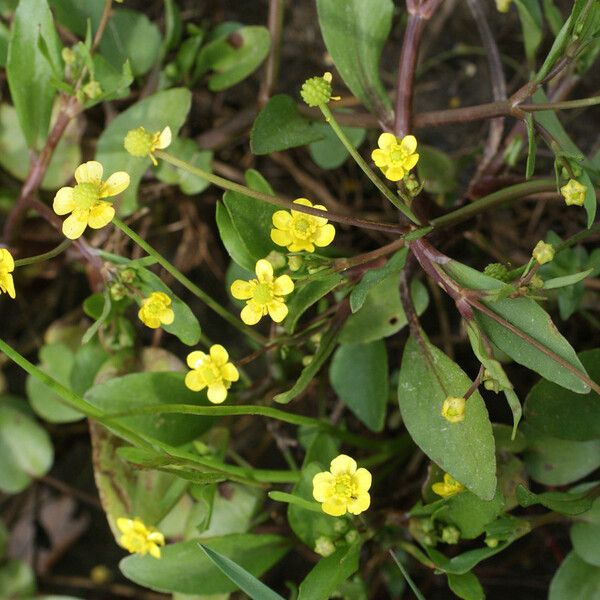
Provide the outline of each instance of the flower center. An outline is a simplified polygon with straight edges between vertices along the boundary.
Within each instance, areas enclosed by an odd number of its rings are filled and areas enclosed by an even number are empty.
[[[336,476],[334,486],[335,494],[339,497],[346,499],[354,498],[356,495],[355,487],[353,479],[351,475],[346,473],[347,474],[341,474]]]
[[[267,304],[273,300],[272,285],[268,283],[258,283],[254,291],[253,296],[253,300],[257,303],[263,305]]]
[[[78,209],[91,209],[93,205],[97,203],[99,199],[99,189],[97,184],[88,182],[84,182],[76,185],[73,191],[73,198]]]
[[[152,315],[157,316],[161,313],[164,308],[164,306],[162,302],[154,301],[153,302],[149,302],[146,306],[146,310]]]
[[[223,378],[222,377],[219,367],[210,360],[204,363],[200,368],[200,372],[208,387],[209,386],[221,382]]]
[[[315,226],[310,220],[305,217],[298,217],[294,219],[293,227],[296,237],[303,239],[307,238],[313,234],[315,230]]]
[[[395,163],[403,161],[407,157],[405,152],[400,145],[394,145],[390,150],[390,160]]]

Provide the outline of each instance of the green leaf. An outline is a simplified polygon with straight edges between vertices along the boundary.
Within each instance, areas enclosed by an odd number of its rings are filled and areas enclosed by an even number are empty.
[[[35,574],[28,564],[19,560],[8,560],[0,566],[0,597],[9,599],[18,598],[25,598],[33,596],[35,592]]]
[[[538,373],[547,379],[578,393],[589,393],[590,387],[564,366],[561,361],[566,362],[583,375],[587,375],[574,350],[568,342],[559,332],[549,316],[534,300],[525,297],[513,298],[481,300],[487,307],[514,327],[533,339],[543,347],[545,351],[537,348],[528,341],[491,318],[476,311],[476,319],[492,342],[517,362]],[[483,290],[501,290],[505,284],[463,264],[452,260],[443,265],[444,270],[463,286],[470,289]]]
[[[311,157],[317,165],[324,169],[329,170],[338,168],[346,161],[349,156],[348,152],[338,137],[329,124],[317,122],[313,127],[322,132],[323,139],[313,142],[309,146],[309,150]],[[366,130],[361,128],[345,127],[341,127],[353,146],[358,148],[364,140],[366,135]]]
[[[521,23],[526,56],[532,66],[535,62],[535,58],[536,52],[543,38],[542,26],[543,22],[541,9],[539,4],[539,0],[515,0]]]
[[[389,259],[384,266],[376,269],[369,269],[363,276],[360,281],[353,289],[350,295],[350,304],[352,313],[356,313],[364,304],[371,289],[391,275],[400,272],[404,267],[408,253],[408,248],[402,248]]]
[[[73,365],[70,376],[70,387],[72,391],[81,396],[93,385],[96,376],[102,366],[110,356],[105,348],[98,342],[90,342],[81,346],[75,353],[73,359]]]
[[[162,281],[160,277],[149,270],[142,267],[135,267],[137,278],[135,284],[146,298],[153,292],[160,291],[168,295],[172,302],[171,307],[175,315],[173,323],[166,325],[161,325],[162,329],[176,336],[185,344],[192,346],[198,343],[201,336],[201,329],[198,321],[194,314],[186,303],[173,293],[171,289]]]
[[[349,316],[342,330],[340,337],[340,343],[364,343],[388,337],[396,333],[406,326],[407,320],[400,299],[398,274],[394,273],[372,287],[368,292],[367,297],[361,309]],[[425,285],[414,279],[411,283],[411,295],[417,314],[421,315],[428,306],[429,298]]]
[[[570,530],[570,536],[574,551],[588,564],[600,567],[600,525],[587,523],[575,523]]]
[[[224,90],[233,86],[244,79],[259,67],[268,54],[271,42],[269,32],[264,26],[247,26],[239,29],[227,36],[213,41],[203,48],[198,58],[198,63],[215,72],[209,77],[208,86],[209,90],[215,92]],[[231,39],[235,37],[235,44]]]
[[[27,487],[33,479],[46,474],[52,465],[54,454],[51,440],[47,432],[32,419],[19,410],[5,404],[0,404],[0,488],[3,492],[11,494],[19,493]]]
[[[600,567],[591,565],[582,560],[575,552],[570,552],[554,575],[550,585],[549,591],[548,600],[573,600],[574,598],[581,599],[597,600],[600,596]]]
[[[439,194],[443,195],[451,192],[455,189],[457,184],[456,177],[456,167],[455,162],[448,154],[437,149],[431,146],[423,145],[419,145],[419,160],[417,166],[418,179],[423,183],[425,190],[433,194]]]
[[[486,526],[494,520],[502,511],[504,507],[504,499],[501,491],[497,490],[492,500],[486,501],[482,500],[474,494],[468,491],[457,494],[444,501],[442,507],[434,513],[436,519],[456,525],[460,529],[462,539],[474,539],[483,533]]]
[[[555,63],[563,54],[567,44],[570,38],[572,17],[569,17],[556,34],[556,36],[552,46],[542,66],[539,70],[535,78],[535,82],[541,82],[547,75]]]
[[[61,397],[35,377],[28,375],[26,382],[27,396],[32,407],[39,416],[52,423],[65,423],[78,421],[84,418],[84,415],[63,403]],[[74,354],[67,346],[61,343],[43,345],[39,353],[39,368],[65,386],[69,387],[71,374],[74,361]]]
[[[294,505],[309,511],[322,514],[322,509],[320,504],[314,501],[309,501],[295,495],[278,491],[272,491],[268,493],[269,498],[275,501]]]
[[[5,67],[6,65],[10,35],[10,31],[9,30],[4,23],[0,22],[0,67]]]
[[[492,430],[485,403],[476,390],[467,401],[465,419],[459,423],[449,423],[441,414],[442,404],[447,396],[463,396],[471,385],[471,381],[458,365],[424,338],[418,342],[411,337],[405,347],[399,379],[398,398],[403,419],[408,431],[413,439],[429,458],[475,494],[484,500],[492,500],[496,489],[496,463]]]
[[[528,490],[522,485],[518,485],[516,492],[516,496],[520,506],[527,508],[528,507],[539,504],[551,510],[565,515],[574,516],[584,513],[592,507],[593,500],[585,491],[578,494],[567,492],[547,492],[536,494]]]
[[[175,88],[159,92],[134,104],[110,122],[99,137],[96,152],[96,158],[104,167],[105,176],[117,171],[126,171],[130,176],[130,185],[120,197],[119,210],[121,215],[131,214],[137,207],[137,192],[140,180],[150,165],[149,157],[140,158],[129,155],[124,148],[123,141],[128,131],[143,126],[149,131],[160,131],[166,126],[170,126],[174,137],[184,122],[189,111],[191,100],[191,94],[189,90],[182,88]]]
[[[576,481],[586,476],[600,466],[600,439],[579,442],[560,439],[544,435],[532,427],[523,427],[523,431],[527,437],[528,445],[525,455],[525,460],[530,477],[535,481],[547,485],[565,485]]]
[[[29,172],[29,162],[30,156],[26,141],[18,121],[16,109],[8,104],[0,104],[0,165],[10,174],[21,181],[25,180]],[[68,182],[73,176],[74,171],[81,162],[81,152],[77,133],[68,128],[55,149],[40,188],[46,190],[55,190]]]
[[[383,46],[391,30],[394,6],[392,0],[371,0],[367,3],[362,0],[316,0],[320,27],[326,46],[339,73],[351,92],[373,113],[379,116],[384,122],[391,119],[391,102],[379,75],[379,64]]]
[[[333,324],[327,332],[323,334],[318,347],[309,364],[305,366],[293,386],[285,392],[280,393],[273,397],[274,401],[284,404],[288,403],[300,394],[305,390],[334,350],[340,330],[338,325]]]
[[[131,374],[109,380],[93,387],[85,395],[86,400],[106,413],[118,413],[158,404],[188,404],[206,406],[210,405],[205,395],[190,390],[184,385],[184,373],[166,372],[145,372]],[[175,446],[190,442],[212,426],[215,418],[176,414],[154,414],[117,418],[115,422],[125,425],[138,433]]]
[[[359,564],[361,542],[358,541],[350,545],[339,548],[332,554],[326,558],[322,558],[301,583],[299,589],[298,600],[328,600],[333,592],[337,590],[341,584],[357,571]]]
[[[53,17],[45,0],[20,0],[13,20],[7,58],[6,72],[12,100],[17,112],[22,131],[30,148],[40,150],[47,138],[53,104],[56,90],[51,83],[53,76],[53,68],[41,51],[38,42],[43,39],[54,64],[63,64],[60,56],[61,45],[54,26]]]
[[[324,138],[323,131],[314,123],[299,113],[296,103],[290,96],[280,94],[272,97],[256,118],[250,136],[250,145],[252,153],[256,155],[262,155],[308,144]]]
[[[120,561],[120,569],[127,578],[138,584],[159,592],[203,595],[222,594],[234,591],[238,588],[214,563],[199,546],[197,539],[166,546],[161,553],[161,559],[158,561],[150,556],[132,555]],[[259,577],[285,555],[290,547],[284,538],[274,535],[233,534],[219,537],[202,539],[202,544],[235,562],[240,567],[255,577]]]
[[[581,272],[559,277],[554,278],[544,281],[543,289],[555,289],[573,285],[585,279],[592,273],[593,269],[588,269],[588,270]]]
[[[243,591],[250,596],[253,600],[284,600],[283,597],[276,593],[247,571],[229,558],[202,544],[199,544],[201,548],[218,569]]]
[[[600,396],[594,391],[584,396],[567,391],[553,383],[541,379],[531,390],[526,400],[525,412],[529,424],[542,434],[566,440],[581,441],[592,440],[600,438]],[[600,349],[582,352],[578,355],[582,363],[594,381],[600,382]]]
[[[594,224],[597,208],[597,199],[594,185],[587,171],[584,169],[578,179],[580,183],[586,186],[586,193],[584,203],[584,207],[587,214],[587,225],[588,229]]]
[[[253,273],[257,261],[264,258],[273,250],[282,251],[281,247],[274,244],[269,236],[272,226],[272,216],[278,208],[270,204],[232,191],[226,191],[223,197],[223,203],[228,215],[218,207],[217,217],[220,231],[223,241],[231,256],[239,265]],[[254,190],[269,194],[274,194],[269,184],[258,171],[250,169],[245,172],[246,185]]]
[[[337,394],[357,418],[361,421],[372,431],[381,432],[384,426],[389,391],[388,362],[386,346],[382,339],[364,344],[353,344],[341,345],[336,352],[332,360],[329,373],[331,384]]]
[[[485,593],[477,577],[472,572],[468,572],[463,574],[458,574],[448,573],[447,575],[449,587],[455,595],[464,600],[485,600]]]
[[[164,161],[160,161],[156,171],[156,177],[165,183],[172,185],[178,185],[182,192],[187,195],[193,195],[198,194],[209,186],[209,182],[192,173],[177,168]],[[201,151],[193,140],[188,139],[176,138],[169,147],[168,152],[172,155],[179,159],[187,162],[196,167],[208,172],[212,171],[212,161],[213,153],[210,151]]]
[[[298,321],[305,311],[323,297],[329,293],[334,289],[343,281],[343,277],[336,273],[317,279],[308,281],[305,285],[296,288],[295,292],[291,299],[287,304],[288,308],[288,314],[285,320],[284,325],[285,330],[290,334],[294,332]]]
[[[554,0],[543,0],[543,9],[545,18],[548,23],[553,34],[557,36],[562,28],[564,21],[562,14],[559,8],[555,5]]]
[[[427,553],[435,565],[437,569],[446,573],[457,574],[464,574],[471,571],[477,564],[501,552],[509,546],[516,538],[499,543],[496,547],[492,548],[486,547],[469,550],[450,559],[433,547],[426,547]]]

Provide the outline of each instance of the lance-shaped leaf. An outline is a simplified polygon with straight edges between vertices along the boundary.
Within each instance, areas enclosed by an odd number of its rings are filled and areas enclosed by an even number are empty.
[[[488,413],[481,395],[475,390],[467,401],[464,422],[450,423],[441,414],[443,402],[449,396],[462,397],[471,385],[471,381],[461,368],[423,336],[417,340],[410,338],[405,348],[399,379],[398,398],[403,419],[412,438],[429,457],[444,470],[483,500],[492,500],[496,489],[496,464],[494,439]]]

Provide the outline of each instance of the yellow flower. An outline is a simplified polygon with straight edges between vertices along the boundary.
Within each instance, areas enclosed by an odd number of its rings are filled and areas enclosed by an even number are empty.
[[[496,7],[498,11],[499,12],[503,13],[507,13],[509,10],[512,0],[496,0]]]
[[[292,210],[290,212],[282,210],[274,213],[272,217],[272,222],[274,227],[271,231],[271,238],[274,243],[281,246],[286,246],[290,252],[297,252],[301,251],[314,252],[315,246],[322,247],[329,245],[333,241],[335,234],[335,229],[333,225],[329,224],[327,219]],[[312,203],[307,198],[300,198],[293,201],[296,204],[313,207]],[[326,207],[315,204],[314,208],[325,211]]]
[[[149,327],[154,329],[158,328],[163,324],[170,325],[174,320],[174,311],[170,308],[171,302],[171,298],[166,294],[162,292],[152,292],[150,296],[142,300],[142,305],[138,311],[138,315],[141,321]]]
[[[341,516],[348,512],[357,515],[368,509],[370,505],[370,496],[368,491],[371,486],[372,478],[371,473],[365,468],[357,468],[357,462],[347,455],[341,454],[331,461],[330,471],[317,473],[313,478],[313,496],[316,501],[322,503],[322,510],[326,513],[333,516]]]
[[[414,136],[408,135],[400,139],[389,133],[382,133],[378,139],[378,149],[373,150],[371,156],[376,166],[380,168],[384,174],[386,178],[392,181],[400,181],[417,163],[419,159],[419,155],[416,151],[417,147],[417,141]]]
[[[232,382],[238,381],[239,375],[237,368],[230,362],[228,353],[222,345],[216,344],[211,346],[209,354],[199,351],[194,351],[187,356],[187,364],[192,370],[185,376],[185,383],[188,388],[194,391],[200,391],[207,387],[207,393],[209,401],[216,404],[222,403],[226,398]]]
[[[444,498],[450,497],[464,490],[465,488],[461,483],[455,480],[452,476],[447,473],[445,473],[443,477],[443,482],[437,482],[432,485],[432,491],[436,494]]]
[[[130,552],[144,555],[149,554],[155,558],[160,558],[161,554],[160,546],[164,546],[165,542],[164,535],[152,527],[148,527],[138,518],[132,519],[120,517],[116,521],[117,527],[121,531],[122,535],[119,540],[120,545]]]
[[[445,419],[451,423],[457,423],[463,421],[465,417],[465,413],[466,401],[464,397],[447,397],[444,401],[441,412],[441,414]]]
[[[532,253],[533,258],[541,265],[552,261],[554,257],[555,253],[554,249],[552,245],[540,240],[536,245]]]
[[[14,299],[16,296],[13,278],[11,274],[14,270],[15,266],[14,260],[10,252],[4,248],[0,248],[0,292],[8,293],[9,296]]]
[[[566,205],[573,205],[582,206],[584,203],[587,190],[586,186],[573,179],[570,179],[567,184],[561,187],[560,190],[564,198]]]
[[[95,161],[89,161],[79,166],[75,172],[76,186],[60,188],[54,198],[53,208],[56,214],[61,215],[72,213],[64,222],[62,229],[64,235],[70,239],[76,239],[80,237],[88,225],[94,229],[102,228],[110,222],[114,216],[115,211],[111,203],[101,199],[103,198],[118,195],[129,186],[130,178],[126,172],[120,171],[111,175],[106,182],[102,182],[103,169],[102,165]]]
[[[172,133],[170,127],[166,126],[163,130],[152,133],[148,132],[143,126],[129,131],[124,140],[124,146],[128,153],[136,157],[142,157],[149,156],[152,162],[155,166],[158,164],[153,154],[156,150],[166,148],[171,144],[172,138]]]
[[[231,286],[231,292],[234,298],[247,301],[246,305],[241,312],[241,318],[244,323],[251,325],[258,323],[262,317],[268,314],[277,323],[281,322],[288,315],[288,309],[282,297],[291,293],[294,289],[294,283],[288,275],[283,275],[274,279],[272,266],[265,258],[257,261],[255,269],[257,278],[249,281],[235,280]]]

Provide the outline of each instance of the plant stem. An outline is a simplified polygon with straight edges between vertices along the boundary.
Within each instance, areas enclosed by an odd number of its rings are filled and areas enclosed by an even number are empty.
[[[175,166],[198,176],[223,189],[233,191],[265,202],[286,209],[326,218],[330,221],[357,227],[385,232],[393,234],[402,234],[406,232],[406,227],[388,223],[383,223],[336,214],[330,211],[326,212],[315,208],[293,203],[292,201],[268,194],[260,192],[200,169],[161,150],[155,151],[155,156]]]
[[[187,289],[191,292],[222,318],[237,329],[257,342],[262,344],[265,341],[262,335],[254,330],[247,327],[243,322],[233,315],[218,302],[196,285],[176,268],[142,238],[130,228],[119,218],[115,216],[113,220],[114,225],[129,237],[149,255],[156,259],[159,264]]]
[[[541,179],[514,185],[485,196],[461,208],[440,217],[430,220],[435,229],[445,228],[467,220],[486,210],[499,207],[508,202],[534,194],[556,190],[556,182],[552,179]]]
[[[21,267],[32,264],[45,261],[55,257],[63,252],[67,248],[72,244],[72,240],[66,238],[63,242],[53,249],[45,253],[21,259],[15,260],[15,267]]]
[[[557,102],[522,104],[519,106],[521,110],[528,112],[532,112],[554,110],[565,110],[583,108],[600,104],[600,96],[594,96],[594,97]]]
[[[362,170],[382,194],[411,221],[415,224],[420,224],[418,219],[406,205],[401,202],[397,197],[373,171],[362,157],[343,131],[335,119],[330,109],[326,104],[319,105],[319,107],[325,118],[342,143]]]
[[[259,105],[264,106],[270,98],[277,75],[279,69],[284,12],[285,7],[284,0],[269,0],[268,21],[268,27],[271,38],[271,48],[265,66],[258,97]]]

